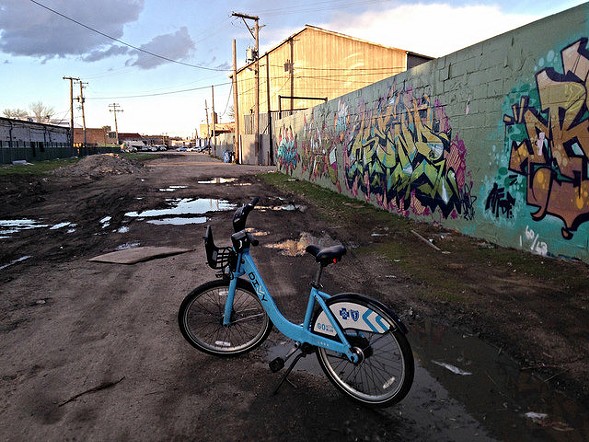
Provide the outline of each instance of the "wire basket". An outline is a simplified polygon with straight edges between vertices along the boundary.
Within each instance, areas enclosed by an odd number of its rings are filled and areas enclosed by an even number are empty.
[[[231,247],[225,247],[223,248],[218,248],[212,251],[210,258],[208,261],[209,266],[214,269],[221,269],[225,272],[227,270],[234,270],[236,261],[236,255],[234,251]]]

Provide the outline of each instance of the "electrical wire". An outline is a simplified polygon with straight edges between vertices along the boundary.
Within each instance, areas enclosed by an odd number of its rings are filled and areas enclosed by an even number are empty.
[[[210,84],[209,86],[204,86],[179,90],[157,93],[144,94],[136,95],[125,96],[97,97],[92,98],[86,97],[86,99],[97,100],[127,99],[152,97],[168,95],[189,92],[211,88]],[[232,83],[231,82],[227,82],[214,85],[212,86],[224,86]]]

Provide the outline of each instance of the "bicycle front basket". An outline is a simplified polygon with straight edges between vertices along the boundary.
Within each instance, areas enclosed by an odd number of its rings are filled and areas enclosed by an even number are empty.
[[[205,247],[207,259],[207,264],[213,269],[222,269],[225,274],[226,269],[233,270],[235,269],[236,257],[234,250],[230,247],[219,248],[214,243],[214,241],[211,227],[207,225],[207,229],[205,237]]]

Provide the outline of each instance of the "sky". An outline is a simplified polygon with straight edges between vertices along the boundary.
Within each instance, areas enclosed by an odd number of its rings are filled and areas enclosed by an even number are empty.
[[[63,77],[80,78],[84,87],[86,127],[98,128],[108,125],[114,129],[113,103],[118,105],[117,119],[119,132],[136,132],[146,135],[193,136],[206,119],[205,107],[210,112],[213,104],[221,122],[228,122],[233,99],[229,75],[232,68],[232,41],[236,39],[238,69],[246,64],[246,49],[255,43],[243,19],[231,15],[235,12],[259,17],[261,55],[308,24],[380,44],[435,57],[442,56],[545,17],[584,3],[578,0],[439,0],[433,1],[383,0],[247,0],[0,0],[0,115],[4,109],[30,109],[32,104],[40,102],[54,110],[53,119],[70,120],[70,82]],[[75,127],[82,126],[81,111],[76,103]],[[77,83],[74,89],[75,98],[81,94]]]

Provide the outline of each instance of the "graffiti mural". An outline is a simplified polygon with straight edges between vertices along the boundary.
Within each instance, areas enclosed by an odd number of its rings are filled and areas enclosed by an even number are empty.
[[[589,147],[589,119],[587,85],[589,74],[589,52],[586,47],[588,39],[583,37],[561,51],[562,73],[552,67],[539,70],[535,75],[536,89],[521,97],[511,108],[512,115],[504,114],[504,123],[508,130],[506,140],[510,154],[509,170],[524,177],[526,181],[526,203],[536,208],[531,214],[533,220],[540,221],[550,214],[563,222],[561,233],[563,238],[570,239],[581,224],[589,220],[589,173],[588,169]]]
[[[310,118],[304,117],[304,126],[301,139],[301,166],[303,173],[309,181],[314,181],[327,177],[336,188],[341,192],[341,186],[339,181],[337,156],[338,148],[341,144],[336,134],[338,117],[334,117],[335,121],[333,125],[329,125],[329,113],[319,113],[314,109],[311,113]]]
[[[440,102],[431,100],[427,95],[416,96],[412,90],[399,90],[393,85],[387,97],[378,100],[372,108],[364,104],[360,105],[357,118],[349,128],[344,130],[341,139],[346,141],[346,148],[343,153],[344,167],[347,187],[355,196],[361,191],[368,201],[373,195],[380,206],[388,210],[404,214],[427,215],[439,212],[443,218],[474,218],[474,198],[469,194],[473,183],[466,171],[466,147],[460,138],[453,136],[449,120]],[[352,131],[352,136],[344,136],[348,130]]]
[[[296,167],[300,159],[297,150],[296,136],[294,135],[291,127],[283,127],[280,131],[278,136],[277,161],[278,169],[287,174],[291,175]]]
[[[485,210],[491,211],[496,218],[502,217],[509,218],[513,218],[513,207],[515,203],[515,198],[507,191],[503,187],[499,187],[497,183],[494,183],[493,187],[485,203]]]

